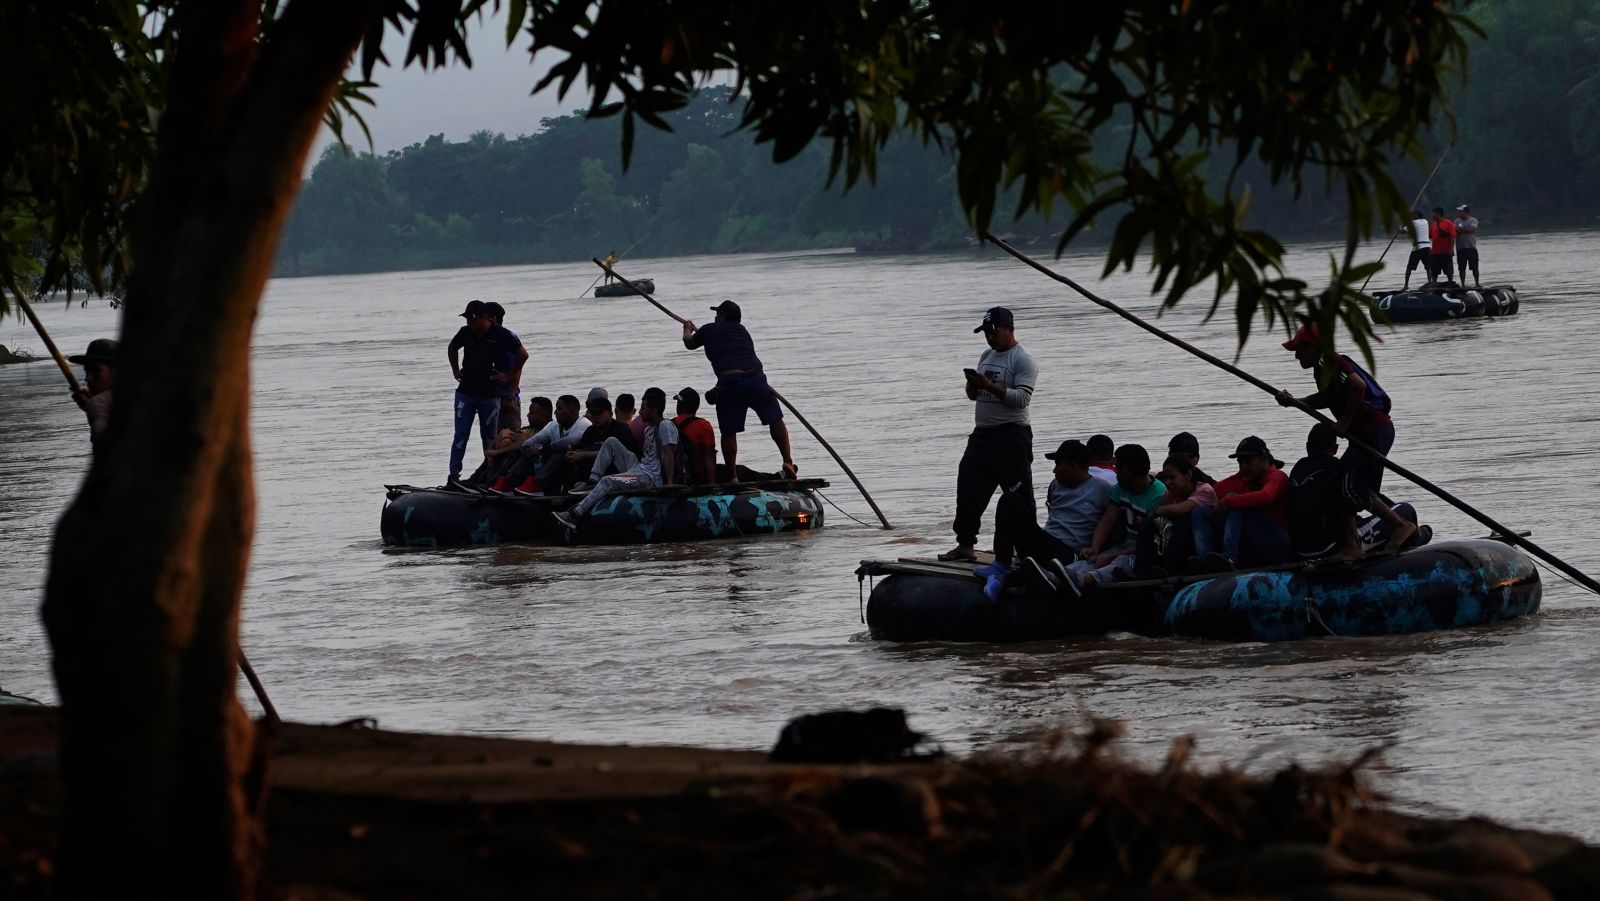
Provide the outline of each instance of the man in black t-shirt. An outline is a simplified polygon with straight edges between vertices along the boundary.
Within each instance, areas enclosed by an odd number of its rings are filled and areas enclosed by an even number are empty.
[[[789,435],[780,405],[766,379],[761,362],[754,351],[753,340],[741,322],[742,314],[739,306],[731,300],[725,300],[711,309],[717,313],[714,322],[697,328],[691,320],[683,322],[683,344],[691,350],[703,347],[717,377],[714,400],[710,391],[706,397],[717,406],[724,461],[737,482],[737,434],[744,430],[747,413],[754,409],[762,425],[767,425],[781,455],[784,477],[793,479],[798,473],[792,457]]]
[[[447,486],[457,486],[474,417],[478,419],[483,446],[486,451],[497,433],[501,385],[517,384],[528,353],[516,336],[495,323],[487,305],[478,300],[472,300],[461,315],[467,322],[449,342],[447,354],[457,386],[454,397],[454,437],[451,448]],[[503,371],[510,360],[510,371]]]
[[[1291,540],[1296,554],[1303,559],[1323,557],[1332,554],[1343,541],[1345,528],[1341,497],[1342,478],[1336,432],[1330,424],[1319,422],[1310,429],[1306,445],[1307,456],[1297,461],[1290,475],[1289,502],[1288,512]]]
[[[640,448],[633,434],[632,429],[615,418],[612,405],[608,398],[598,397],[588,401],[586,416],[590,423],[579,442],[564,455],[560,478],[551,477],[543,483],[550,486],[568,481],[566,474],[580,474],[590,472],[601,447],[607,438],[616,437],[628,451],[638,456]],[[600,475],[613,474],[609,472]]]

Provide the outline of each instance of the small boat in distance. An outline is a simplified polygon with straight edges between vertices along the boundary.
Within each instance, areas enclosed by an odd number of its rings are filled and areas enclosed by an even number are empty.
[[[618,281],[612,284],[599,286],[594,289],[594,297],[611,297],[635,295],[642,292],[647,293],[654,293],[656,289],[653,280],[648,278],[631,279],[632,284],[637,287],[638,291]]]

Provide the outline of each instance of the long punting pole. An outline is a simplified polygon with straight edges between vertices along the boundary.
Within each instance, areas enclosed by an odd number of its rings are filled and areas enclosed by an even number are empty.
[[[834,459],[852,482],[880,520],[884,529],[893,529],[891,524],[855,474],[833,447],[785,397],[774,389],[772,393],[800,422]],[[686,321],[630,281],[605,265],[599,258],[592,258],[593,262],[668,316],[681,324]]]
[[[1453,145],[1445,148],[1411,203],[1410,210],[1416,210],[1421,198]],[[1397,232],[1390,239],[1378,261],[1381,263],[1386,256],[1398,236]],[[1363,293],[1372,277],[1370,274],[1359,289]]]
[[[1522,533],[1502,524],[1416,473],[1396,463],[1359,439],[1346,435],[1344,440],[1377,458],[1386,468],[1425,489],[1494,531],[1499,539],[1514,544],[1570,577],[1595,593],[1600,594],[1600,583],[1586,574],[1530,541]],[[1245,371],[1166,332],[1115,304],[1092,293],[1068,277],[1058,273],[1032,259],[1003,240],[985,231],[984,238],[1033,269],[1069,287],[1088,300],[1162,339],[1276,397],[1280,390]],[[1321,422],[1333,425],[1332,420],[1297,399],[1294,406]]]
[[[16,299],[67,380],[74,395],[83,390],[66,360],[62,355],[32,308],[22,296],[16,295]],[[251,666],[242,648],[237,648],[239,665],[270,722],[275,724],[280,721],[277,711],[270,701],[264,687]]]

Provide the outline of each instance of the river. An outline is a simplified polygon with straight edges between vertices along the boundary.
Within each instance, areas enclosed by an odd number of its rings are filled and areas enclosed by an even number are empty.
[[[244,616],[244,645],[285,717],[312,722],[373,715],[384,727],[593,741],[765,748],[789,716],[844,706],[895,704],[952,751],[1017,745],[1090,714],[1125,721],[1129,753],[1154,759],[1176,736],[1196,735],[1201,761],[1256,769],[1350,757],[1373,745],[1392,744],[1376,770],[1379,787],[1415,809],[1472,812],[1600,839],[1600,782],[1587,778],[1600,718],[1600,623],[1593,598],[1546,571],[1543,614],[1511,625],[1408,637],[1242,645],[1125,638],[1019,646],[884,645],[868,640],[858,616],[858,560],[937,553],[951,545],[954,471],[972,421],[960,374],[984,347],[972,330],[990,304],[1009,304],[1042,371],[1032,410],[1038,456],[1062,439],[1102,432],[1160,453],[1178,430],[1199,435],[1204,467],[1221,476],[1237,439],[1257,433],[1290,462],[1300,454],[1309,421],[1252,388],[1148,336],[997,253],[907,257],[829,253],[628,260],[624,274],[655,277],[664,303],[698,321],[719,298],[737,298],[773,381],[849,460],[897,528],[887,533],[834,512],[819,533],[673,547],[384,551],[377,533],[384,482],[438,483],[445,476],[452,384],[444,350],[466,299],[499,300],[531,350],[523,396],[709,385],[703,354],[682,350],[678,327],[640,299],[574,300],[596,271],[589,263],[273,281],[253,345],[255,458],[260,514]],[[1583,525],[1600,495],[1600,427],[1592,410],[1591,288],[1600,280],[1600,258],[1575,253],[1593,234],[1485,235],[1482,254],[1491,280],[1520,286],[1523,311],[1514,318],[1403,326],[1383,335],[1376,374],[1395,398],[1396,457],[1592,574],[1600,571],[1600,550]],[[55,698],[38,613],[52,526],[86,466],[83,420],[50,364],[0,366],[0,687],[51,702]],[[1229,359],[1236,348],[1230,313],[1203,324],[1207,298],[1196,296],[1161,320],[1171,331]],[[68,353],[115,329],[114,311],[74,304],[40,311]],[[1305,393],[1311,382],[1273,336],[1257,333],[1238,362],[1256,375]],[[1089,252],[1064,258],[1061,268],[1140,312],[1156,310],[1142,272],[1095,282],[1100,259]],[[831,479],[830,499],[865,522],[873,517],[832,461],[796,428],[801,474]],[[1414,502],[1441,536],[1481,536],[1485,529],[1389,476],[1388,493]],[[1290,267],[1314,283],[1326,277],[1327,246],[1293,247]],[[742,441],[741,462],[776,469],[776,453],[759,427]],[[39,349],[22,320],[0,322],[0,343]],[[1041,455],[1034,467],[1040,491],[1050,476]]]

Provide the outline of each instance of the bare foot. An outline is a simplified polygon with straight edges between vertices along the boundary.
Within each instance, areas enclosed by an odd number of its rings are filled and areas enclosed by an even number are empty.
[[[1400,528],[1396,529],[1385,544],[1383,550],[1387,553],[1397,553],[1416,533],[1419,526],[1406,520]]]
[[[798,478],[798,466],[792,462],[785,462],[781,469],[786,478],[793,480]]]
[[[937,559],[941,561],[951,561],[976,562],[976,554],[972,545],[957,545],[954,549],[938,555]]]

